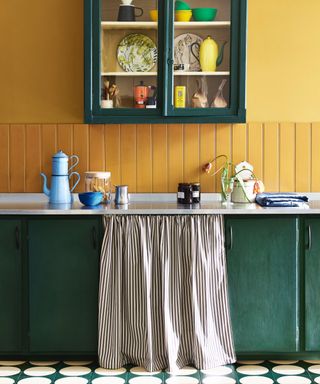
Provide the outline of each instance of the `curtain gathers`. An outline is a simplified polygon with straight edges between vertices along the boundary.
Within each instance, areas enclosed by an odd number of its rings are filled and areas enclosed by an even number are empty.
[[[227,291],[226,261],[225,257],[223,219],[220,215],[151,216],[133,215],[114,215],[105,217],[105,232],[101,256],[99,307],[99,360],[102,367],[115,369],[129,363],[141,366],[150,371],[154,371],[167,368],[172,372],[187,365],[193,365],[198,369],[207,369],[236,362],[231,331]]]

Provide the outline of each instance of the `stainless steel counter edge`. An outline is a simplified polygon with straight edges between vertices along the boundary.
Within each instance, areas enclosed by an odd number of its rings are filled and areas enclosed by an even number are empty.
[[[26,193],[16,194],[10,194],[2,193],[0,196],[0,215],[97,215],[130,214],[150,215],[173,214],[221,214],[225,215],[238,214],[282,214],[320,214],[320,193],[306,193],[311,201],[302,207],[296,208],[264,208],[254,204],[234,204],[230,206],[221,205],[220,194],[202,194],[202,200],[200,204],[189,206],[176,203],[176,194],[132,194],[130,204],[123,206],[115,206],[114,203],[108,204],[104,204],[94,207],[84,207],[78,200],[77,195],[74,196],[74,203],[71,205],[49,205],[47,197],[43,194],[30,194]]]

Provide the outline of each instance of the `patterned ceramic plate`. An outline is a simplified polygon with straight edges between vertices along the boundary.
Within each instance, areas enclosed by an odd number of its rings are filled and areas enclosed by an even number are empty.
[[[124,71],[129,72],[146,72],[151,70],[154,66],[157,60],[157,49],[156,45],[148,36],[141,34],[130,34],[125,37],[120,43],[118,47],[117,54],[117,59],[120,65]]]
[[[199,36],[191,33],[188,33],[177,36],[174,40],[174,64],[187,64],[189,67],[188,71],[201,71],[200,63],[199,58],[199,47],[203,39]],[[194,43],[193,49],[191,51],[191,47]]]

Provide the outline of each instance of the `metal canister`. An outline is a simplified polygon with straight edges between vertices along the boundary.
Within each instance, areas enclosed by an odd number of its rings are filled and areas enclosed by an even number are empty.
[[[195,182],[193,183],[192,184],[192,189],[193,203],[200,203],[201,197],[201,191],[200,184],[199,182]]]
[[[119,185],[115,186],[115,204],[118,205],[124,205],[129,203],[128,186],[129,185]]]

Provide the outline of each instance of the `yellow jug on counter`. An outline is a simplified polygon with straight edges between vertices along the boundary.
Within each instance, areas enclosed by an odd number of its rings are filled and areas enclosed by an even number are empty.
[[[211,36],[208,36],[200,45],[196,42],[191,45],[191,52],[196,59],[200,62],[201,70],[204,72],[215,72],[217,67],[221,64],[223,59],[224,49],[226,42],[223,43],[219,50],[218,44],[216,42]],[[199,55],[196,55],[193,49],[197,45],[199,50]]]

